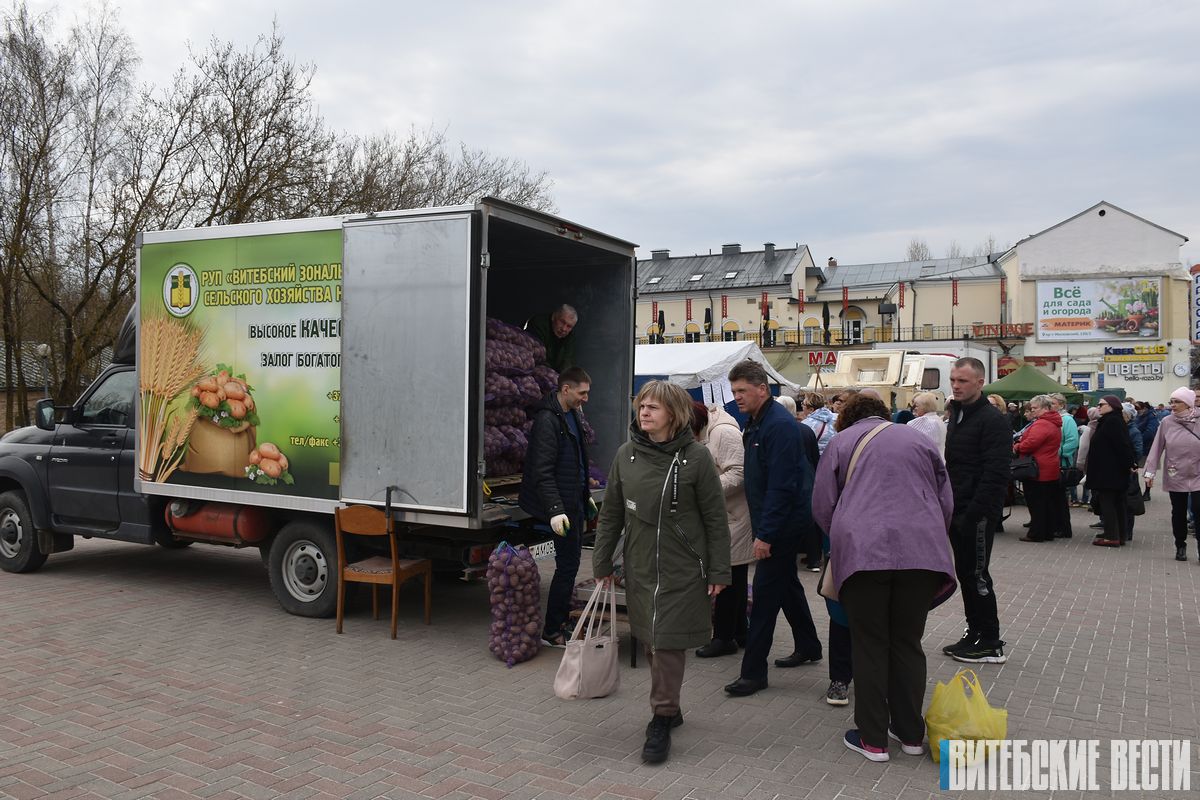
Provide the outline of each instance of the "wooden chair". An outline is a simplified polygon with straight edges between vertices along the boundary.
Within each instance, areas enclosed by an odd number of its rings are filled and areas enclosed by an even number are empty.
[[[397,638],[398,598],[400,585],[414,577],[424,575],[424,616],[426,625],[431,623],[432,578],[432,562],[427,559],[398,559],[398,542],[391,515],[371,506],[354,505],[335,509],[335,527],[338,563],[337,633],[342,634],[345,600],[345,587],[347,582],[369,583],[372,587],[372,603],[374,619],[379,620],[378,585],[391,585],[391,639]],[[391,557],[373,556],[351,563],[346,562],[344,534],[364,536],[388,536]]]

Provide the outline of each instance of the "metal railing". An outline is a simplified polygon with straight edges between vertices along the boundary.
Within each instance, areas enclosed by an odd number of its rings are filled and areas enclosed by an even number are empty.
[[[952,341],[970,338],[971,325],[940,326],[925,325],[914,328],[897,328],[889,326],[867,326],[850,330],[834,329],[829,331],[827,340],[823,329],[779,329],[769,332],[764,343],[763,331],[737,331],[709,334],[671,334],[659,337],[637,337],[636,344],[665,343],[681,343],[687,341],[752,341],[761,347],[808,346],[813,347],[863,345],[877,343],[930,341]]]

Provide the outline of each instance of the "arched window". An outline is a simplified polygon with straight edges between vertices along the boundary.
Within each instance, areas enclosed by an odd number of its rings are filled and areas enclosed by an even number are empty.
[[[803,324],[803,343],[807,345],[822,344],[822,339],[821,333],[822,329],[822,323],[820,319],[811,316],[806,318]]]

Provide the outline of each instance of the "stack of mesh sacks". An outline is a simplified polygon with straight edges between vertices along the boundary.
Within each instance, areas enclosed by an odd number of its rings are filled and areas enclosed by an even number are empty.
[[[493,318],[487,318],[485,368],[485,406],[484,451],[487,473],[490,477],[521,473],[528,442],[527,436],[532,426],[532,414],[545,396],[557,389],[558,373],[545,364],[545,348],[538,340],[517,327]]]

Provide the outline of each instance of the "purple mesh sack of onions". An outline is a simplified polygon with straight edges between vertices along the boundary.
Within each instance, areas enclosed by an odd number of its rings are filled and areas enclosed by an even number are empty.
[[[518,406],[495,408],[485,408],[484,416],[485,426],[500,426],[504,425],[516,427],[522,427],[527,421],[527,416],[524,410]]]
[[[543,394],[549,394],[555,392],[558,387],[558,372],[546,364],[539,364],[532,370],[532,376],[537,382]]]
[[[510,440],[497,426],[485,425],[484,432],[484,451],[485,461],[490,461],[501,458],[510,447]],[[489,474],[498,474],[493,472],[489,469]]]
[[[514,460],[519,460],[523,462],[524,456],[528,446],[528,442],[526,438],[519,428],[507,425],[502,425],[496,429],[507,439],[507,445],[504,451],[504,455]]]
[[[526,375],[512,378],[514,383],[520,393],[522,404],[528,407],[536,406],[540,404],[544,396],[543,392],[538,382],[533,376]]]
[[[489,646],[490,652],[510,668],[517,664],[532,658],[540,651],[542,620],[540,605],[540,577],[536,561],[526,547],[515,548],[502,541],[491,554],[487,571],[487,580],[490,593],[491,619]]]
[[[485,401],[486,407],[496,407],[511,406],[515,404],[524,402],[521,391],[515,383],[507,377],[494,373],[487,373],[485,377],[485,397],[490,396],[490,400]]]
[[[524,331],[517,327],[504,322],[496,318],[488,317],[486,323],[486,339],[491,340],[513,342],[519,342],[522,337],[526,338]]]
[[[500,340],[490,340],[486,341],[485,358],[485,367],[488,372],[498,372],[511,375],[522,375],[530,373],[536,364],[533,355],[528,348],[516,343]]]

